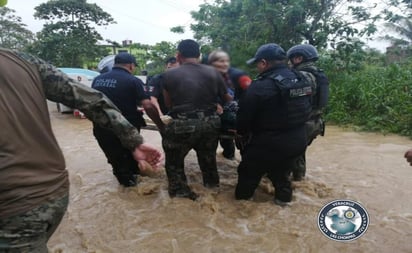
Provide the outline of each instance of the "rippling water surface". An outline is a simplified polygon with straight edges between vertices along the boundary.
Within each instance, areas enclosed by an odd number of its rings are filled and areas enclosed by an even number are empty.
[[[218,149],[217,160],[222,183],[219,191],[206,189],[202,186],[201,174],[197,164],[195,153],[190,152],[186,159],[186,171],[190,185],[202,197],[196,202],[185,199],[170,199],[167,193],[167,180],[164,170],[150,177],[141,177],[137,187],[125,189],[119,186],[91,132],[91,124],[88,120],[75,118],[71,115],[63,115],[51,110],[53,129],[65,155],[71,183],[69,208],[61,224],[49,242],[50,252],[102,252],[177,253],[208,252],[212,253],[239,252],[340,252],[362,253],[367,252],[412,252],[412,169],[403,158],[403,153],[412,146],[412,141],[404,137],[352,132],[328,125],[325,137],[318,137],[307,151],[307,176],[304,181],[294,183],[294,199],[290,206],[283,208],[272,204],[274,190],[269,181],[263,180],[256,192],[253,201],[235,201],[233,194],[237,178],[236,168],[240,158],[238,153],[235,161],[224,160]],[[349,199],[361,203],[369,213],[370,222],[368,230],[362,237],[350,242],[335,242],[326,237],[318,230],[317,217],[320,210],[327,203],[337,199]],[[142,134],[146,141],[161,148],[160,135],[155,131],[143,130]]]

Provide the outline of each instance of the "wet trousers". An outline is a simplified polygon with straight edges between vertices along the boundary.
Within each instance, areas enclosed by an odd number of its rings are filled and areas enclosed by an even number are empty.
[[[252,137],[250,141],[245,147],[242,153],[242,160],[238,167],[238,182],[235,191],[235,195],[236,199],[250,199],[253,195],[260,182],[262,177],[266,174],[275,188],[275,199],[285,202],[290,202],[292,198],[292,192],[291,183],[289,179],[290,171],[290,162],[299,154],[304,153],[306,146],[306,138],[304,125],[297,128],[283,132],[268,132],[252,133]]]
[[[174,119],[172,123],[167,126],[162,137],[162,144],[166,159],[165,163],[165,167],[168,179],[168,190],[170,196],[184,196],[191,191],[189,187],[184,169],[184,160],[189,151],[193,149],[196,153],[200,169],[202,174],[203,184],[208,187],[214,187],[219,185],[219,178],[216,161],[216,151],[218,143],[220,122],[219,116],[211,116],[200,119]]]
[[[229,138],[221,138],[219,139],[220,145],[223,149],[223,156],[226,158],[230,159],[234,158],[235,154],[235,144],[233,139]]]
[[[308,147],[318,135],[323,135],[324,133],[324,124],[323,120],[319,117],[312,119],[305,123],[305,128],[307,137]],[[306,153],[304,152],[298,156],[294,159],[291,160],[291,162],[290,166],[294,180],[301,180],[306,174]]]
[[[288,165],[290,161],[286,160],[282,161],[278,161],[272,164],[253,159],[243,159],[244,155],[238,167],[238,182],[236,187],[235,194],[236,199],[249,199],[253,196],[255,191],[259,184],[263,176],[267,176],[271,181],[275,189],[275,199],[278,199],[284,202],[290,202],[292,198],[292,192],[291,183],[289,179],[290,170]]]
[[[40,206],[33,209],[25,213],[4,219],[0,219],[0,253],[48,253],[47,242],[60,223],[67,209],[69,197],[66,194],[64,197],[44,203]]]
[[[129,186],[133,186],[137,184],[137,174],[139,174],[138,163],[134,159],[130,150],[123,147],[120,141],[111,131],[95,126],[93,129],[93,133],[100,147],[104,153],[106,157],[109,164],[111,164],[113,173],[117,179],[120,184],[127,187]]]

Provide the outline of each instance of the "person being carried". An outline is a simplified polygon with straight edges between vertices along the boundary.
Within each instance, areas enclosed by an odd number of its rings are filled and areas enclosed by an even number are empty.
[[[46,99],[57,102],[81,111],[95,124],[113,133],[136,161],[143,166],[148,163],[152,166],[156,167],[162,159],[162,153],[151,145],[143,143],[143,139],[138,130],[124,118],[115,105],[101,92],[74,81],[55,67],[36,57],[23,53],[0,48],[0,144],[0,252],[31,252],[48,253],[47,242],[58,226],[67,209],[69,197],[69,179],[63,154],[53,133]]]
[[[188,185],[187,179],[184,170],[184,160],[186,156],[191,149],[195,150],[197,155],[200,169],[202,173],[203,183],[206,187],[219,187],[219,179],[216,161],[216,151],[220,130],[220,119],[216,112],[216,98],[218,97],[225,101],[229,101],[233,98],[227,93],[227,88],[223,79],[220,73],[212,67],[199,63],[200,51],[199,44],[193,40],[188,39],[180,42],[177,49],[178,51],[176,57],[181,66],[165,71],[163,78],[164,80],[163,92],[165,103],[169,109],[169,114],[173,119],[171,123],[166,126],[164,134],[162,136],[162,144],[166,157],[165,167],[168,179],[168,190],[170,197],[183,197],[193,199],[197,199],[197,194],[192,191]]]
[[[123,52],[116,55],[114,59],[114,65],[111,71],[102,74],[96,77],[92,83],[92,87],[106,95],[119,109],[124,117],[139,131],[142,126],[145,126],[145,121],[142,112],[138,110],[138,106],[142,106],[145,112],[153,121],[157,126],[160,132],[164,130],[164,125],[159,116],[157,109],[150,100],[148,95],[143,90],[143,82],[132,74],[137,66],[134,56],[128,53]],[[126,187],[135,186],[137,183],[137,176],[142,168],[140,168],[127,148],[123,146],[119,138],[109,130],[102,127],[97,124],[93,124],[93,133],[99,145],[113,169],[113,173],[120,184]]]
[[[213,50],[208,57],[208,64],[212,66],[222,74],[228,88],[228,92],[233,98],[232,104],[225,105],[221,102],[221,107],[220,111],[222,122],[222,134],[219,140],[220,144],[223,149],[223,156],[231,161],[235,156],[235,145],[231,131],[235,130],[235,118],[237,107],[237,103],[239,99],[244,93],[251,83],[251,78],[242,70],[230,66],[230,58],[227,52],[220,50]]]
[[[299,71],[308,79],[312,86],[312,110],[309,119],[306,123],[307,141],[309,146],[318,135],[324,136],[325,128],[325,124],[322,117],[328,102],[329,90],[329,81],[323,71],[316,66],[316,62],[319,58],[318,53],[315,47],[309,44],[304,44],[291,47],[287,52],[287,56],[291,64],[293,69]],[[291,166],[293,178],[296,182],[302,180],[306,174],[306,154],[304,153],[293,159]]]

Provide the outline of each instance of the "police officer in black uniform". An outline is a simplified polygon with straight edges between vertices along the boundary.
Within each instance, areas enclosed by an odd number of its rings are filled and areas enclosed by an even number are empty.
[[[132,74],[137,66],[136,60],[131,54],[122,52],[116,55],[114,61],[114,65],[111,71],[98,76],[94,79],[91,87],[102,92],[119,108],[123,116],[134,126],[140,131],[141,127],[146,125],[141,111],[138,111],[138,106],[142,106],[147,114],[157,126],[162,133],[164,126],[160,118],[156,107],[151,102],[148,95],[143,90],[143,82]],[[113,173],[116,177],[121,185],[127,187],[137,185],[137,174],[139,174],[138,164],[133,158],[129,150],[122,146],[120,141],[111,131],[94,124],[93,129],[93,133],[99,145],[105,154],[113,169]]]
[[[263,175],[267,175],[275,188],[275,204],[284,205],[292,200],[292,191],[288,165],[291,159],[305,151],[306,147],[306,137],[304,124],[310,112],[310,87],[292,87],[298,83],[299,77],[289,69],[286,63],[286,53],[280,46],[274,43],[260,46],[254,57],[246,62],[250,64],[255,64],[259,73],[239,102],[239,109],[237,115],[237,134],[243,138],[244,149],[242,153],[242,160],[238,167],[238,181],[235,193],[236,199],[251,199]]]
[[[287,56],[293,68],[301,73],[310,81],[313,88],[312,97],[312,110],[309,119],[305,124],[306,128],[308,147],[318,135],[324,136],[325,127],[325,123],[322,117],[328,102],[329,92],[329,82],[324,72],[316,66],[316,62],[319,58],[318,53],[315,47],[309,44],[302,44],[300,45],[296,45],[290,48],[287,52]],[[293,180],[298,181],[302,180],[306,174],[306,156],[304,152],[294,160],[291,165]]]

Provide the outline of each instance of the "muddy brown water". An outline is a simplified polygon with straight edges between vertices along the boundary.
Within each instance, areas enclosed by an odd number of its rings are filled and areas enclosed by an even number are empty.
[[[184,253],[199,252],[203,253],[260,252],[347,252],[355,253],[372,252],[412,252],[412,170],[403,157],[405,150],[412,147],[412,141],[406,137],[355,132],[332,126],[327,127],[326,136],[317,138],[307,151],[307,176],[304,181],[294,183],[294,199],[290,206],[282,208],[272,203],[274,189],[267,180],[263,180],[257,190],[253,201],[236,201],[233,196],[237,178],[236,169],[240,157],[237,152],[235,161],[225,160],[217,149],[217,160],[222,184],[218,191],[203,188],[195,153],[190,152],[185,161],[186,171],[190,185],[202,197],[196,202],[185,199],[170,199],[167,193],[167,180],[164,170],[151,177],[141,177],[137,187],[126,189],[118,185],[104,156],[92,134],[90,121],[59,113],[51,107],[51,116],[53,129],[65,156],[71,182],[69,207],[62,222],[48,243],[50,252],[80,253],[84,252],[109,253],[113,252],[166,253]],[[327,203],[337,199],[348,199],[359,202],[368,211],[370,221],[368,229],[362,237],[350,242],[339,242],[331,240],[322,234],[318,228],[317,217],[321,208]],[[147,142],[161,148],[159,132],[143,129],[142,134]]]

